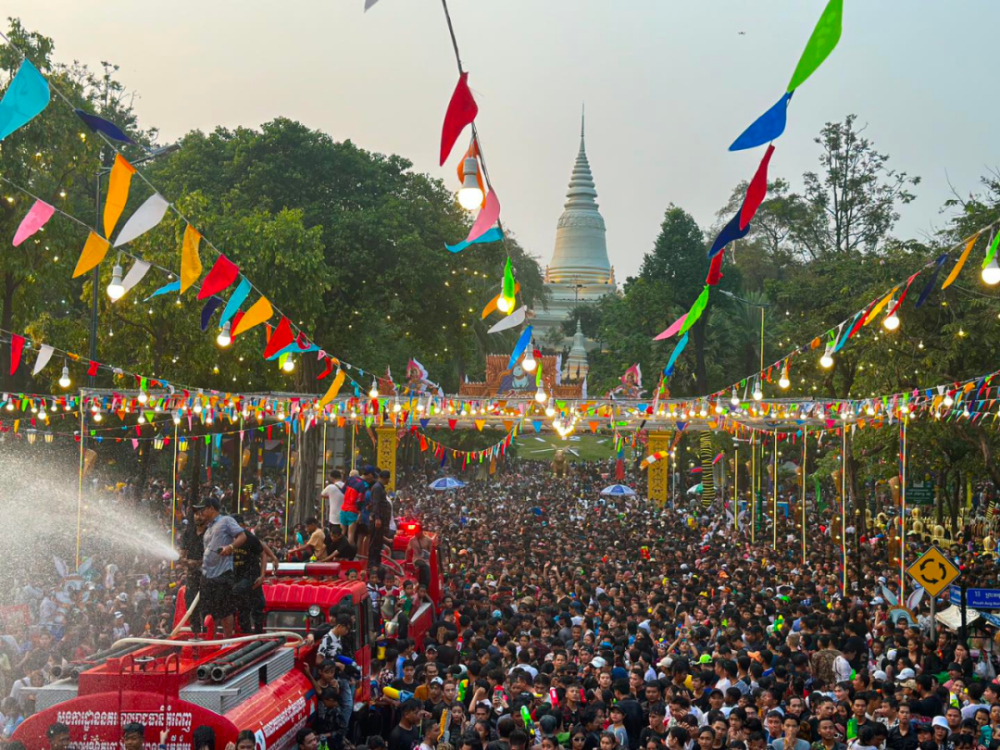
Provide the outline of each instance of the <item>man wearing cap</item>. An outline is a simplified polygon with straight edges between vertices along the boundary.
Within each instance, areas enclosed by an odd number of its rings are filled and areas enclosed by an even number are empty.
[[[204,553],[202,564],[202,581],[201,588],[203,611],[214,618],[216,624],[221,624],[224,637],[229,638],[233,635],[235,603],[233,592],[235,581],[233,569],[233,552],[245,543],[246,536],[239,524],[230,516],[221,514],[219,501],[215,498],[206,498],[194,506],[197,521],[205,526],[203,537]]]

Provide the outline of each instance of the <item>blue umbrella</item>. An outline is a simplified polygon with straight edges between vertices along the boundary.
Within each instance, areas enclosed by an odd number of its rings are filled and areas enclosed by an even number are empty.
[[[618,484],[614,484],[602,490],[600,494],[604,496],[618,496],[622,497],[627,496],[632,496],[636,495],[635,491],[624,485]]]
[[[428,487],[436,491],[445,491],[462,488],[466,486],[465,483],[450,477],[442,477],[429,484]]]

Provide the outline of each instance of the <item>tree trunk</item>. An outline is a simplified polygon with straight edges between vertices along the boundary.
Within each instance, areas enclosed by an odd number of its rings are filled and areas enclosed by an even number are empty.
[[[944,501],[947,490],[947,483],[949,471],[946,469],[938,473],[938,485],[935,495],[936,525],[943,525],[943,515]]]
[[[3,310],[0,325],[5,331],[13,331],[14,296],[17,286],[14,276],[10,271],[4,274],[3,295]],[[9,392],[13,390],[13,377],[10,373],[11,355],[10,347],[3,347],[2,363],[0,363],[0,386],[4,392]]]
[[[197,504],[200,497],[201,485],[200,481],[202,468],[203,441],[197,436],[192,435],[189,441],[189,452],[194,452],[189,462],[191,465],[190,481],[191,485],[189,493],[190,501],[191,505]]]
[[[694,336],[696,362],[695,375],[696,382],[699,390],[703,392],[707,392],[707,369],[705,357],[706,339],[706,319],[704,316],[695,325],[692,329]]]
[[[296,502],[293,507],[291,524],[303,523],[309,516],[318,515],[320,507],[318,500],[317,479],[317,468],[322,462],[322,439],[323,425],[318,421],[306,430],[297,432],[294,448],[296,458],[296,465],[292,475],[292,485],[294,489]],[[299,386],[307,388],[315,383],[318,372],[316,359],[303,357],[299,377]]]

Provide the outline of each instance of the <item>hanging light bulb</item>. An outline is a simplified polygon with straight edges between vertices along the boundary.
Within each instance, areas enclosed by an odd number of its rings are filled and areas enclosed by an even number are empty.
[[[394,401],[393,408],[393,413],[397,413],[401,411],[401,405],[398,400],[398,398],[397,397]]]
[[[755,384],[754,390],[752,395],[755,401],[761,401],[763,397],[763,394],[759,378]]]
[[[790,384],[789,373],[789,366],[787,360],[784,366],[780,377],[778,382],[780,388],[785,389],[789,388]]]
[[[900,320],[896,314],[895,308],[896,306],[894,300],[890,300],[888,307],[889,308],[889,312],[884,319],[882,323],[883,327],[888,331],[894,331],[898,329],[900,324]]]
[[[996,253],[989,263],[982,269],[981,274],[982,279],[985,284],[992,286],[1000,283],[1000,267]]]
[[[735,386],[732,391],[730,402],[733,407],[738,407],[740,402]]]
[[[45,402],[43,401],[40,407],[38,414],[38,419],[45,421],[48,417],[45,406]]]
[[[534,397],[537,403],[541,404],[546,402],[547,396],[543,384],[539,383]]]
[[[15,407],[14,408],[14,404],[12,400],[8,400],[6,406],[6,410],[9,411],[13,411]]]
[[[145,416],[140,412],[137,422],[140,425],[145,424],[146,422]]]
[[[714,411],[717,415],[721,415],[723,412],[723,408],[721,400],[717,400],[714,407]]]
[[[140,390],[137,399],[140,404],[146,404],[148,401],[148,395],[145,390]]]
[[[181,415],[179,411],[174,411],[172,418],[174,425],[180,425],[181,421]]]
[[[72,383],[69,372],[68,365],[64,360],[64,367],[63,365],[61,376],[58,382],[61,387],[65,389],[70,387]]]
[[[866,407],[865,411],[868,416],[874,416],[876,412],[873,403],[869,402]]]
[[[108,296],[112,301],[116,301],[122,297],[126,291],[122,283],[122,266],[117,262],[113,269],[112,279],[106,289]]]
[[[546,416],[553,417],[555,414],[554,402],[552,398],[550,398],[546,407],[545,412]]]
[[[511,259],[508,257],[505,264],[501,293],[497,302],[497,309],[504,313],[508,314],[513,311],[516,301],[516,286],[513,273]]]
[[[98,423],[102,421],[102,414],[98,407],[98,410],[94,412],[93,417],[93,421]]]
[[[228,347],[231,343],[231,325],[230,321],[226,321],[223,325],[216,339],[216,342],[219,347],[224,348]]]
[[[291,354],[286,352],[282,357],[281,367],[282,371],[286,373],[290,373],[294,371],[295,365],[294,359]]]
[[[531,344],[529,343],[526,354],[525,354],[521,364],[525,372],[530,373],[534,372],[537,366],[537,362],[534,358]]]
[[[827,345],[825,351],[820,360],[820,364],[824,369],[828,369],[833,366],[834,362],[831,351],[832,351],[832,345]]]
[[[474,210],[482,205],[484,195],[478,181],[478,163],[475,156],[469,156],[464,160],[463,167],[463,181],[462,186],[458,193],[458,201],[463,208],[469,211]]]
[[[947,393],[943,400],[943,405],[950,408],[954,404],[954,400],[951,393]]]
[[[708,413],[708,412],[704,403],[702,403],[700,407],[699,414],[699,416],[703,418],[707,417]]]
[[[377,385],[377,380],[373,379],[371,387],[368,393],[369,398],[373,400],[377,399],[379,397],[379,393]]]

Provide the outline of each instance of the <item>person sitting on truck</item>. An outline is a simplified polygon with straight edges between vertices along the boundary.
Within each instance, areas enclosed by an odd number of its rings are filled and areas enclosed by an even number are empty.
[[[123,727],[122,732],[122,741],[124,745],[124,750],[143,750],[145,737],[145,726],[137,722],[130,722]]]
[[[326,536],[315,517],[309,517],[306,521],[307,540],[302,545],[295,547],[289,551],[289,557],[307,561],[313,557],[318,561],[322,561],[327,557]]]
[[[328,555],[319,562],[340,561],[338,560],[350,561],[355,560],[357,553],[357,547],[350,542],[345,534],[341,525],[337,524],[330,526],[330,542],[327,547]]]

